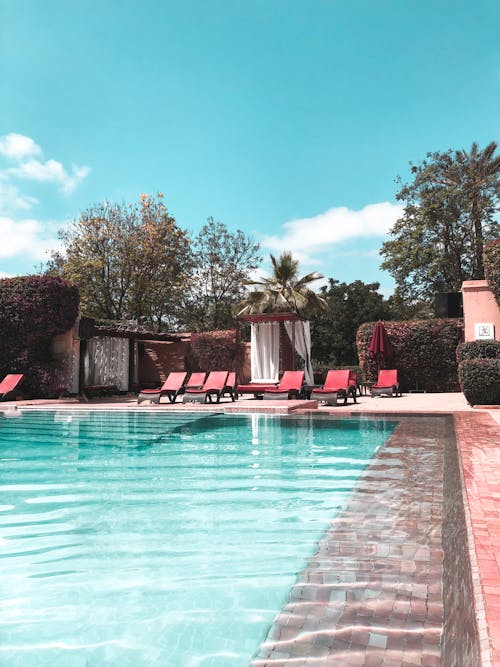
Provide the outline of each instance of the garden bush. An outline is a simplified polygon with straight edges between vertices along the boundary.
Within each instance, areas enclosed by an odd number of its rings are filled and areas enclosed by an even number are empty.
[[[417,389],[434,392],[460,391],[456,353],[456,349],[463,336],[463,319],[434,319],[384,323],[393,351],[392,357],[385,362],[385,368],[397,368],[399,380],[402,391]],[[364,323],[358,330],[356,340],[358,355],[364,378],[368,381],[375,381],[378,371],[377,363],[370,358],[368,350],[375,323]]]
[[[459,365],[459,376],[463,392],[468,402],[472,405],[500,405],[500,358],[482,358],[480,359],[466,359]]]
[[[461,343],[457,348],[457,360],[459,364],[468,359],[500,359],[500,341],[487,340],[481,341],[473,341],[465,343]]]
[[[485,243],[483,255],[485,270],[485,277],[487,278],[489,286],[500,309],[500,239],[499,239]]]
[[[457,349],[457,359],[459,363],[459,377],[462,390],[468,402],[472,404],[490,404],[495,405],[500,404],[500,341],[474,341],[461,344]]]
[[[314,369],[314,373],[322,374],[323,381],[326,377],[328,370],[349,370],[357,373],[358,382],[364,381],[364,375],[361,366],[352,364],[346,366],[338,365],[332,362],[324,364],[317,363],[313,360],[312,364]]]
[[[78,289],[73,285],[57,277],[49,276],[27,276],[0,280],[0,378],[9,373],[24,373],[26,376],[22,391],[33,396],[46,396],[51,394],[57,381],[59,369],[51,354],[51,344],[54,336],[67,332],[73,325],[78,315],[79,301]]]
[[[245,357],[246,348],[244,343],[238,337],[236,330],[224,330],[222,331],[215,331],[192,334],[189,355],[190,366],[194,369],[198,370],[202,370],[206,372],[218,370],[240,371]]]

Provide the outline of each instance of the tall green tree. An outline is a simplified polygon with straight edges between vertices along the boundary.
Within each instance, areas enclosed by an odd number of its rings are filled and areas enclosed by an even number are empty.
[[[464,280],[484,278],[483,253],[484,242],[498,236],[499,226],[495,216],[500,207],[500,155],[496,154],[497,144],[493,141],[481,151],[475,142],[469,152],[464,150],[428,153],[423,163],[411,167],[413,181],[403,185],[395,198],[405,203],[404,214],[395,224],[390,233],[392,238],[383,244],[380,252],[384,259],[381,266],[392,274],[396,281],[398,295],[406,301],[431,301],[435,292],[446,291],[459,291]]]
[[[284,252],[278,259],[270,254],[273,270],[271,277],[265,277],[258,281],[250,281],[248,285],[256,285],[257,289],[250,291],[242,302],[238,315],[272,312],[293,312],[307,317],[316,312],[327,309],[326,301],[309,287],[310,283],[322,278],[324,276],[316,271],[300,277],[298,271],[299,261],[293,258],[291,252]]]
[[[243,297],[244,285],[253,270],[257,268],[261,260],[259,245],[242,231],[230,232],[226,225],[209,217],[193,242],[193,253],[194,267],[189,280],[185,283],[183,291],[183,308],[179,316],[180,324],[191,331],[203,331],[225,329],[235,327],[234,310],[235,306]]]
[[[48,266],[48,273],[57,274],[78,286],[81,297],[81,309],[84,314],[98,319],[121,320],[135,320],[160,331],[171,328],[179,312],[181,287],[187,280],[193,263],[188,233],[178,227],[174,218],[170,216],[160,193],[156,197],[141,194],[140,203],[128,204],[101,203],[87,209],[66,229],[59,233],[64,250],[53,254]]]
[[[312,357],[316,363],[331,367],[354,365],[358,363],[356,344],[356,332],[361,324],[371,321],[392,319],[392,312],[389,304],[378,291],[380,286],[377,282],[366,284],[359,280],[349,283],[342,282],[329,278],[328,285],[321,288],[320,293],[327,305],[326,311],[313,315],[311,319],[312,343]]]
[[[449,172],[450,183],[459,191],[464,190],[466,194],[462,199],[473,230],[474,238],[474,263],[477,274],[480,279],[484,278],[484,270],[483,255],[485,238],[483,232],[483,223],[491,223],[495,212],[499,210],[500,196],[500,155],[495,155],[497,147],[496,142],[491,142],[481,151],[478,144],[474,142],[470,151],[460,150],[455,153],[455,161]],[[498,223],[496,229],[498,235]]]

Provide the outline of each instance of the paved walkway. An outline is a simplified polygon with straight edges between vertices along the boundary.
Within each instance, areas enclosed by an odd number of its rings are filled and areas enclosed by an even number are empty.
[[[455,416],[455,426],[465,492],[465,510],[468,529],[473,580],[475,588],[475,603],[482,645],[482,666],[500,667],[500,428],[487,413],[480,414],[481,424],[475,414],[460,413]]]
[[[467,403],[463,394],[455,392],[453,393],[413,393],[393,398],[384,396],[372,397],[368,395],[358,396],[356,405],[350,399],[345,407],[340,401],[338,406],[318,406],[319,411],[335,412],[350,411],[348,412],[429,413],[475,412],[482,411],[488,412],[500,423],[500,406],[496,408],[487,407],[477,409],[472,407]],[[221,411],[226,406],[264,407],[273,407],[294,404],[294,401],[267,401],[256,400],[247,395],[241,396],[237,402],[233,404],[229,398],[223,398],[220,404],[212,404],[202,405],[193,403],[183,404],[179,402],[171,404],[165,396],[159,405],[153,405],[146,401],[137,406],[137,399],[135,395],[104,398],[94,398],[87,402],[73,398],[54,399],[50,400],[40,399],[0,403],[0,409],[14,405],[19,407],[28,406],[38,406],[42,407],[71,405],[75,407],[86,408],[90,406],[108,408],[112,405],[119,407],[146,409],[188,410],[197,409]]]

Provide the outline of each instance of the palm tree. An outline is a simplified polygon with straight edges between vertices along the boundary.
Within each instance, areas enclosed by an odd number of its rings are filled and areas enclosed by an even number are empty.
[[[495,200],[497,203],[500,196],[500,155],[495,155],[498,143],[490,142],[483,150],[479,149],[478,144],[474,142],[469,152],[463,149],[455,152],[456,161],[448,175],[454,186],[463,190],[467,200],[471,226],[474,240],[474,253],[475,277],[479,279],[484,278],[483,250],[484,243],[483,224],[491,219],[495,211]]]
[[[286,251],[277,259],[270,254],[274,274],[269,278],[263,278],[259,281],[253,281],[245,284],[260,286],[255,290],[251,291],[241,303],[241,309],[237,316],[252,314],[278,312],[292,312],[304,316],[308,316],[315,312],[327,310],[328,306],[325,300],[307,286],[308,284],[324,277],[319,272],[313,272],[298,278],[298,260],[293,259],[291,252]]]

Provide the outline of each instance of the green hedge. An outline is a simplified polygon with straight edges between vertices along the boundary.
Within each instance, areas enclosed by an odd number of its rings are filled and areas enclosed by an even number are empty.
[[[459,345],[457,349],[457,357],[459,364],[459,377],[462,390],[468,402],[473,405],[500,405],[500,341],[473,341]]]
[[[0,378],[9,373],[24,373],[26,377],[23,386],[23,393],[32,396],[50,396],[57,381],[58,369],[51,353],[51,344],[54,336],[67,332],[73,325],[78,315],[79,301],[78,289],[60,278],[51,276],[28,276],[0,280]]]
[[[385,364],[385,368],[397,368],[401,390],[405,391],[419,389],[431,392],[441,392],[460,391],[456,353],[456,349],[463,337],[463,319],[437,319],[396,322],[383,322],[393,349],[393,355]],[[360,366],[367,381],[375,381],[378,371],[376,362],[369,358],[368,350],[375,323],[364,323],[358,330],[356,341]]]
[[[457,360],[459,364],[464,361],[470,359],[500,359],[500,341],[486,340],[488,341],[473,341],[460,344],[457,349]]]
[[[332,364],[316,364],[313,360],[313,365],[314,373],[321,373],[323,376],[323,381],[326,376],[328,370],[349,370],[357,373],[358,382],[364,381],[364,375],[360,365],[349,365],[345,366]]]
[[[240,371],[245,357],[245,344],[239,338],[235,330],[224,330],[192,334],[190,348],[188,356],[191,370],[201,370],[206,372],[219,370]]]
[[[466,359],[459,365],[459,375],[464,394],[468,402],[472,405],[500,405],[500,359]]]
[[[487,278],[489,286],[500,309],[500,239],[497,240],[486,243],[484,247],[483,257],[485,269],[485,277]]]

